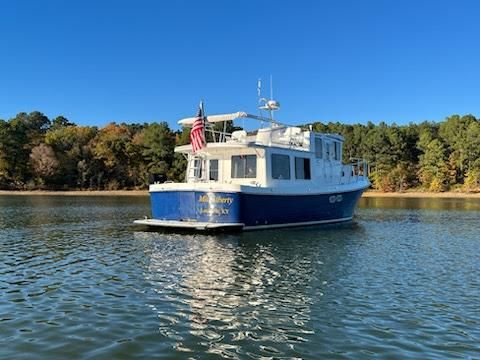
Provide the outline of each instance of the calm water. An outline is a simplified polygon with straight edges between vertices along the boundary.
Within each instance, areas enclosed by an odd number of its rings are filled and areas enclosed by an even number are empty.
[[[480,358],[480,200],[363,199],[355,221],[348,225],[237,234],[201,235],[148,232],[130,225],[131,221],[149,213],[148,198],[44,197],[2,196],[0,203],[0,359],[98,359],[163,358],[168,359],[245,358],[368,359],[373,358]]]

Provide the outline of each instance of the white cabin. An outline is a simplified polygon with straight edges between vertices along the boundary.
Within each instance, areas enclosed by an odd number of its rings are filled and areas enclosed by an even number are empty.
[[[196,183],[227,184],[253,187],[283,189],[287,188],[303,190],[335,185],[344,185],[356,183],[360,180],[366,180],[367,170],[366,165],[362,159],[347,165],[342,164],[342,147],[344,139],[341,135],[317,133],[297,127],[272,124],[273,126],[259,129],[255,135],[248,135],[245,130],[235,131],[231,134],[220,133],[218,137],[214,134],[215,141],[207,143],[206,147],[193,155],[191,145],[180,146],[175,148],[175,152],[183,153],[186,157],[188,162],[185,182],[191,184]],[[216,141],[217,137],[223,141]]]

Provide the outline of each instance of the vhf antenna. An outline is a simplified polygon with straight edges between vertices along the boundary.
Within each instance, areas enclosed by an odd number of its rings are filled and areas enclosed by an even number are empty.
[[[265,99],[260,97],[260,86],[259,89],[259,104],[264,104],[261,106],[259,106],[260,111],[265,110],[269,111],[272,123],[275,123],[274,120],[273,112],[279,109],[280,107],[280,103],[274,100],[273,99],[273,78],[271,74],[270,76],[270,100]],[[259,79],[259,83],[258,83],[261,87],[261,79]]]
[[[258,103],[259,105],[263,102],[266,102],[266,99],[262,98],[261,95],[262,80],[260,77],[257,82],[257,87]],[[262,106],[260,106],[258,107],[260,119],[261,118],[263,118]],[[262,120],[261,126],[263,127],[263,122]]]
[[[270,76],[270,100],[273,100],[273,81],[271,73]]]

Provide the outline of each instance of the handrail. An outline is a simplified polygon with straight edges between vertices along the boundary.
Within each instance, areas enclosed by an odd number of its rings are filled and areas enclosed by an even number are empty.
[[[354,160],[353,162],[346,164],[343,165],[347,166],[351,166],[352,168],[352,175],[358,179],[359,176],[365,177],[366,175],[368,178],[369,172],[369,167],[368,163],[365,159],[361,158],[350,158],[350,160]]]

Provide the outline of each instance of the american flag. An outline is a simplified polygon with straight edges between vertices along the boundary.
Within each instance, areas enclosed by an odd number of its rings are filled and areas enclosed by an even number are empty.
[[[196,118],[192,126],[190,133],[190,141],[192,145],[192,149],[193,153],[195,153],[205,147],[204,123],[203,105],[204,104],[200,103],[199,110]]]

